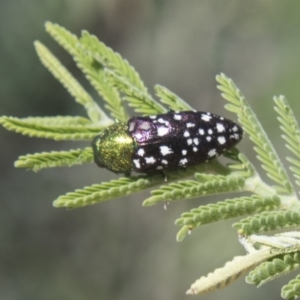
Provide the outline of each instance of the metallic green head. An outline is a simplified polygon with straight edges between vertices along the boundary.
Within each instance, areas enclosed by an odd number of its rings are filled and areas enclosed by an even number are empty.
[[[100,167],[105,168],[113,172],[118,173],[129,173],[132,169],[132,155],[134,151],[134,141],[128,132],[128,125],[125,123],[116,123],[103,130],[100,134],[96,136],[92,142],[92,146],[94,155],[94,160],[96,164]]]

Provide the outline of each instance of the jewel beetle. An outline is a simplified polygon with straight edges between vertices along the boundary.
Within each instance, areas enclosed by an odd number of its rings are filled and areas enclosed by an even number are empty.
[[[94,138],[92,145],[94,156],[94,160],[97,165],[116,173],[123,173],[128,176],[133,171],[143,173],[147,173],[157,171],[161,172],[165,169],[185,168],[190,166],[206,162],[218,156],[227,150],[233,147],[242,139],[243,131],[241,127],[236,123],[223,117],[208,112],[192,111],[188,111],[174,112],[172,111],[167,113],[142,117],[133,117],[126,123],[116,123],[110,126]]]

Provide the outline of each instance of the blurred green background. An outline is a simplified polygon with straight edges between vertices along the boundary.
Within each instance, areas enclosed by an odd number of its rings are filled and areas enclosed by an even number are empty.
[[[104,0],[47,0],[0,0],[0,111],[2,115],[13,115],[17,117],[84,114],[84,112],[40,63],[34,51],[33,41],[37,39],[46,44],[91,92],[95,95],[68,55],[46,34],[43,27],[46,20],[56,22],[77,34],[85,28],[127,58],[140,74],[149,88],[158,83],[166,86],[186,100],[198,110],[205,110],[235,118],[223,109],[224,102],[216,89],[215,75],[222,72],[234,79],[257,113],[281,155],[286,154],[273,111],[272,95],[285,94],[298,115],[300,104],[300,16],[300,1],[247,1],[230,0],[224,1]],[[78,144],[26,138],[0,128],[0,179],[0,299],[10,300],[23,299],[61,300],[104,299],[192,299],[184,294],[192,282],[223,264],[234,256],[244,254],[229,221],[208,226],[196,230],[180,244],[174,241],[178,228],[172,223],[183,212],[201,204],[224,199],[213,197],[173,203],[165,212],[162,205],[144,209],[140,204],[150,193],[140,194],[77,210],[54,209],[51,202],[66,192],[116,177],[115,175],[92,164],[78,167],[44,170],[38,173],[13,168],[13,161],[20,155],[44,151],[77,148]],[[280,287],[296,274],[292,274],[257,289],[244,283],[244,278],[225,289],[201,297],[201,299],[280,299]],[[254,159],[250,142],[245,138],[239,147]]]

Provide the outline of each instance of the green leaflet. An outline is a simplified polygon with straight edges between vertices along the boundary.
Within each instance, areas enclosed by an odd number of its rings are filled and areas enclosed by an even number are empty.
[[[299,126],[297,121],[287,101],[283,95],[278,97],[274,97],[274,101],[276,105],[275,110],[278,114],[278,119],[281,124],[280,128],[284,133],[283,138],[287,142],[286,147],[295,155],[296,159],[289,157],[286,159],[293,165],[290,168],[293,174],[296,179],[296,184],[300,187],[300,180],[299,182],[300,174],[300,135]]]
[[[279,211],[263,212],[259,214],[254,215],[241,220],[238,222],[233,224],[233,227],[237,229],[239,233],[247,236],[255,233],[259,233],[277,230],[284,229],[292,229],[296,228],[300,226],[300,211],[299,210],[295,211]]]
[[[123,177],[116,180],[111,181],[93,185],[85,188],[76,190],[65,195],[61,196],[53,202],[53,207],[59,207],[76,208],[95,204],[101,202],[107,201],[121,196],[130,195],[137,192],[141,191],[158,184],[161,180],[161,175],[154,175],[156,176],[148,177],[143,176],[135,177]]]
[[[259,196],[254,195],[250,197],[244,197],[229,199],[215,203],[204,205],[193,209],[188,212],[183,213],[180,218],[175,221],[175,224],[181,226],[185,227],[184,229],[180,230],[176,239],[181,241],[184,237],[182,230],[186,232],[186,228],[190,230],[197,227],[210,223],[228,219],[256,213],[269,210],[273,210],[279,208],[280,204],[280,200],[278,196],[268,197],[264,198]]]
[[[300,252],[290,253],[282,255],[277,256],[271,259],[271,261],[263,262],[252,271],[249,274],[246,278],[246,282],[250,284],[254,284],[258,287],[268,282],[286,274],[294,270],[299,269],[300,265]]]
[[[281,291],[281,297],[284,299],[291,300],[298,299],[300,296],[300,275],[297,275],[296,278],[291,280],[287,285],[283,286],[282,290]]]
[[[70,167],[74,165],[93,162],[93,155],[91,147],[88,147],[84,149],[71,150],[67,151],[55,151],[38,153],[32,154],[28,154],[24,156],[20,156],[15,163],[15,167],[22,168],[31,169],[36,172],[42,169],[47,168],[66,166]]]
[[[127,79],[123,77],[118,75],[110,70],[106,70],[105,73],[107,80],[111,86],[115,87],[116,89],[125,94],[124,99],[128,102],[129,106],[133,107],[136,112],[146,115],[154,115],[166,112],[168,111],[165,108],[153,99],[152,96],[135,86],[130,83]]]
[[[0,124],[8,130],[32,137],[51,139],[58,141],[61,140],[90,140],[104,128],[98,126],[92,125],[76,125],[72,124],[70,125],[66,123],[54,125],[54,124],[49,125],[49,119],[45,120],[45,122],[41,121],[40,118],[35,120],[32,117],[31,120],[4,116],[0,118]]]
[[[292,186],[279,158],[261,125],[240,91],[235,85],[232,80],[228,78],[223,74],[216,76],[216,79],[219,84],[218,89],[222,91],[222,97],[231,103],[225,106],[228,110],[237,114],[239,121],[242,125],[244,130],[248,133],[250,138],[256,144],[255,150],[258,154],[257,158],[262,162],[262,167],[267,171],[267,175],[279,185],[275,187],[279,193],[290,195],[294,193]]]
[[[47,22],[46,25],[46,29],[49,34],[67,51],[72,55],[78,67],[85,75],[88,80],[98,93],[106,102],[105,106],[111,113],[112,117],[120,121],[127,121],[128,117],[118,91],[113,87],[108,85],[104,75],[104,67],[95,61],[93,57],[88,53],[84,50],[76,36],[72,34],[64,28],[58,25]]]
[[[76,102],[84,106],[86,110],[88,115],[93,122],[94,123],[99,124],[108,125],[112,124],[112,120],[108,118],[104,112],[92,98],[84,89],[80,84],[68,71],[56,57],[40,42],[36,41],[35,46],[37,53],[40,59],[43,64],[53,75],[57,79],[61,82],[61,83],[74,98]]]
[[[155,85],[155,88],[156,94],[159,98],[162,103],[168,106],[168,108],[172,110],[177,111],[193,110],[193,108],[185,102],[185,101],[165,87],[160,85]]]
[[[155,190],[151,192],[152,196],[144,201],[143,206],[150,206],[160,202],[168,202],[176,200],[186,199],[191,198],[216,194],[223,193],[242,191],[245,182],[243,177],[236,175],[233,176],[229,175],[227,177],[222,175],[216,176],[211,176],[212,180],[204,180],[203,174],[195,174],[196,180],[190,180],[180,181],[163,186],[159,189]]]

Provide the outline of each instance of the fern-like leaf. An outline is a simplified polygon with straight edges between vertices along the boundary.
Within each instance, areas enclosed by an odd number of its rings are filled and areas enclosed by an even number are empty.
[[[294,166],[290,167],[293,174],[296,179],[296,184],[300,187],[300,132],[298,123],[287,101],[283,95],[278,97],[274,97],[275,105],[276,103],[275,110],[279,115],[278,119],[281,124],[280,128],[284,133],[283,138],[287,141],[286,147],[295,155],[296,159],[289,157],[286,159]]]
[[[130,195],[154,186],[158,184],[162,179],[160,175],[156,175],[152,176],[124,177],[114,180],[86,187],[83,189],[79,189],[62,196],[55,200],[53,204],[55,207],[59,207],[76,208],[94,204],[101,202],[107,201],[121,196]]]
[[[34,44],[37,53],[41,61],[46,68],[51,72],[53,76],[61,82],[61,83],[74,98],[76,102],[84,106],[86,110],[88,115],[92,121],[94,123],[106,126],[111,124],[114,122],[110,119],[109,119],[105,113],[72,75],[62,64],[49,50],[49,49],[37,40]]]
[[[126,95],[122,98],[127,101],[129,106],[133,107],[136,112],[146,115],[153,115],[163,113],[167,111],[165,108],[152,98],[152,96],[139,89],[135,86],[130,83],[126,78],[119,75],[110,70],[106,70],[105,73],[108,81],[111,86],[115,87],[119,91]]]
[[[26,156],[20,156],[15,163],[15,167],[22,168],[31,169],[36,172],[42,169],[47,168],[66,166],[71,166],[91,162],[93,161],[93,155],[91,147],[88,147],[84,149],[71,150],[67,151],[58,151],[46,152],[24,155]]]
[[[99,41],[97,37],[88,33],[87,31],[83,31],[80,40],[81,44],[84,48],[92,57],[106,68],[111,70],[118,75],[122,77],[127,79],[130,84],[135,87],[142,92],[146,94],[148,93],[147,89],[144,84],[139,75],[126,59],[123,59],[119,53],[115,52],[110,48],[103,43]]]
[[[264,262],[258,266],[252,271],[249,274],[246,278],[246,282],[250,284],[254,284],[258,287],[268,282],[299,268],[300,266],[300,252],[290,253],[278,256],[272,259],[272,261]]]
[[[215,203],[201,206],[198,208],[192,209],[191,211],[183,213],[180,218],[175,221],[175,224],[181,226],[186,227],[190,230],[197,227],[210,223],[246,215],[252,214],[268,210],[273,210],[279,208],[280,204],[280,200],[277,196],[269,197],[264,198],[259,196],[254,195],[250,197],[244,197],[229,199]],[[177,237],[177,241],[180,237],[180,241],[184,237],[180,231]],[[186,228],[183,229],[183,231],[186,232]]]
[[[300,275],[297,275],[296,278],[291,280],[287,285],[283,286],[283,287],[281,291],[281,297],[284,299],[291,300],[298,299],[300,296]]]
[[[23,122],[27,122],[30,124],[35,124],[41,126],[55,126],[53,127],[60,126],[88,126],[93,125],[91,121],[91,120],[88,119],[83,117],[77,116],[53,116],[49,117],[28,117],[20,119]]]
[[[155,85],[155,89],[156,93],[160,100],[163,104],[167,105],[170,110],[178,111],[193,110],[191,106],[178,96],[165,87],[160,85]]]
[[[156,204],[160,202],[168,202],[182,199],[186,199],[216,194],[233,192],[242,191],[245,183],[245,179],[238,175],[232,175],[225,176],[219,175],[211,176],[210,180],[206,180],[207,176],[199,173],[195,174],[196,180],[189,180],[181,181],[167,185],[162,186],[158,189],[151,192],[152,196],[144,201],[143,206],[150,206]]]
[[[46,30],[65,50],[71,54],[77,65],[82,71],[85,75],[88,80],[98,93],[105,100],[107,104],[105,106],[111,113],[112,117],[120,121],[126,122],[128,118],[127,114],[119,94],[117,90],[113,87],[109,86],[105,79],[104,72],[104,66],[95,61],[93,57],[88,53],[85,52],[79,41],[77,37],[68,31],[64,28],[58,25],[47,22],[46,25]]]
[[[190,288],[187,292],[187,294],[193,294],[191,295],[199,294],[203,294],[227,286],[236,280],[241,276],[250,270],[254,267],[259,263],[275,255],[271,254],[269,249],[265,249],[258,251],[242,256],[235,257],[232,261],[226,263],[224,267],[216,269],[214,272],[202,277],[192,284]]]
[[[299,227],[300,223],[300,211],[277,211],[265,212],[251,216],[241,220],[233,225],[239,232],[241,234],[248,236],[252,234],[284,229],[291,229]]]
[[[245,98],[240,91],[235,85],[232,80],[228,78],[223,74],[216,77],[218,83],[220,83],[218,89],[222,91],[222,97],[231,103],[226,105],[226,109],[237,114],[239,121],[243,127],[244,130],[248,133],[251,140],[255,143],[256,147],[254,147],[255,151],[258,153],[257,158],[262,162],[262,166],[266,171],[269,177],[278,184],[274,188],[279,192],[283,194],[293,194],[294,192],[286,172],[273,147],[261,125],[254,113],[248,104]]]
[[[8,130],[32,137],[35,137],[58,140],[90,140],[98,134],[103,128],[99,126],[89,125],[74,125],[60,124],[56,126],[54,124],[48,125],[50,120],[51,119],[47,118],[44,123],[40,118],[31,118],[31,120],[26,119],[21,119],[13,117],[4,116],[0,118],[0,124]]]

